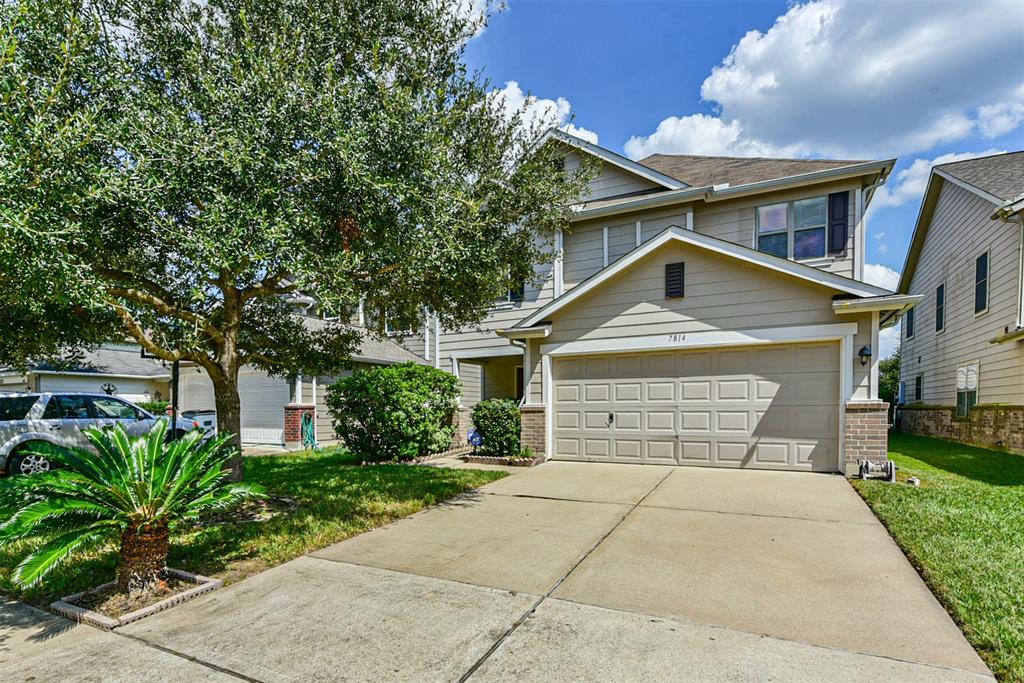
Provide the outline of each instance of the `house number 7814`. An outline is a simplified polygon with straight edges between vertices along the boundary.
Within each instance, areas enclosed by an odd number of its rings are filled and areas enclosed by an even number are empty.
[[[685,334],[669,334],[669,342],[680,342],[685,340]]]

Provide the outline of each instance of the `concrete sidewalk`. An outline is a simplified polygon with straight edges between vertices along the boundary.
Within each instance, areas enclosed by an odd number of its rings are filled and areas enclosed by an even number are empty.
[[[80,627],[46,642],[26,644],[32,627],[15,629],[9,645],[0,632],[0,645],[18,653],[0,664],[0,680],[82,678],[83,671],[105,680],[121,677],[140,647],[146,672],[167,680],[224,675],[259,681],[380,680],[727,679],[957,681],[992,680],[986,668],[884,530],[844,479],[827,475],[588,464],[550,463],[514,475],[467,495],[286,564],[110,634],[71,637]]]

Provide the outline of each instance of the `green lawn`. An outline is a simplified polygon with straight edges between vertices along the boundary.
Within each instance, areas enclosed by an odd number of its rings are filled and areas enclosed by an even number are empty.
[[[227,582],[236,581],[300,555],[363,532],[505,476],[505,472],[402,465],[357,466],[358,460],[337,447],[315,454],[310,452],[248,458],[245,463],[245,479],[262,484],[274,498],[277,514],[264,521],[222,523],[182,531],[173,536],[169,566],[222,578]],[[53,572],[41,585],[23,592],[12,585],[9,578],[13,568],[24,555],[30,540],[0,549],[0,593],[39,604],[113,579],[117,556],[113,547],[74,560]]]
[[[890,457],[897,463],[900,483],[914,475],[922,481],[919,488],[876,481],[854,481],[854,485],[889,530],[983,658],[1001,680],[1024,681],[1024,456],[1002,453],[930,438],[894,433],[890,437]]]

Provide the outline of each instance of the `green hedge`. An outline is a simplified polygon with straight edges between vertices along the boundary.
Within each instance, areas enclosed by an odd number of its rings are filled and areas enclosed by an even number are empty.
[[[449,373],[432,367],[410,363],[404,363],[361,371],[340,379],[328,388],[326,402],[333,419],[335,431],[351,451],[366,461],[407,460],[447,450],[455,430],[453,418],[459,402],[460,388],[458,379]]]
[[[483,438],[482,450],[489,455],[504,457],[518,456],[520,452],[521,416],[518,403],[511,399],[489,399],[480,402],[472,409],[472,419],[475,429]]]
[[[140,401],[135,404],[156,416],[162,416],[166,414],[166,410],[170,404],[169,402],[165,401],[154,400],[152,401]]]

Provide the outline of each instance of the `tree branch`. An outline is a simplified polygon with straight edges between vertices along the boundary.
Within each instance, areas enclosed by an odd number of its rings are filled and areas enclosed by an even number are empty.
[[[171,362],[184,359],[197,360],[179,351],[170,351],[155,343],[126,307],[113,300],[105,300],[105,303],[111,306],[131,335],[142,347],[160,359]]]
[[[128,287],[107,286],[106,290],[109,295],[129,299],[151,307],[159,314],[179,318],[191,322],[201,328],[215,341],[222,342],[224,338],[223,333],[207,319],[190,311],[175,306],[152,294]]]
[[[283,269],[278,269],[274,274],[270,275],[254,285],[240,290],[240,295],[243,302],[259,296],[276,295],[281,295],[289,293],[299,288],[293,283],[280,287],[277,285],[288,275],[287,271]]]

